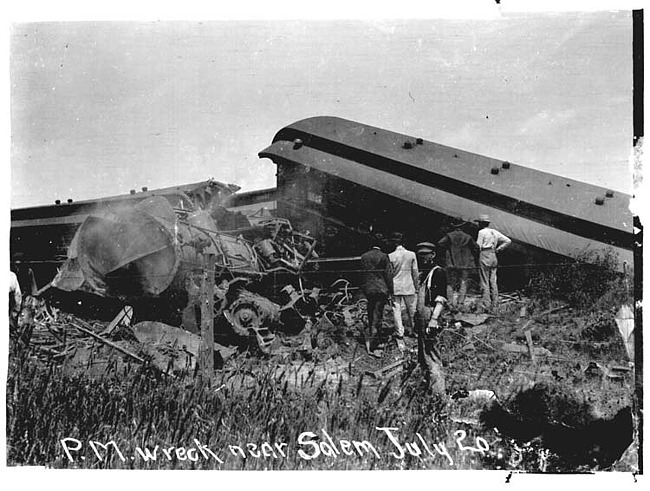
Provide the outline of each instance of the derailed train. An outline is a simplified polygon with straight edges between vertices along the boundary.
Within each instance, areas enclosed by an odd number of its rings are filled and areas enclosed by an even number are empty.
[[[206,256],[211,253],[215,259],[215,318],[219,321],[226,319],[236,334],[254,337],[263,350],[273,339],[272,328],[288,316],[294,324],[302,319],[287,294],[282,294],[277,285],[291,284],[300,274],[308,258],[314,255],[315,239],[295,231],[287,220],[270,218],[252,226],[243,215],[230,212],[222,206],[223,200],[232,193],[233,187],[212,181],[177,188],[81,203],[69,214],[47,222],[49,226],[58,226],[59,233],[63,233],[65,225],[81,222],[70,239],[65,259],[59,266],[55,276],[39,293],[51,290],[116,300],[138,306],[139,314],[182,326],[189,331],[199,331],[202,280]],[[42,221],[31,227],[28,219],[13,230],[12,238],[15,246],[26,240],[32,227],[44,228]],[[33,283],[44,274],[35,261],[29,261]],[[284,307],[275,300],[286,300]],[[19,261],[26,259],[23,251]]]
[[[139,298],[162,299],[160,304],[182,313],[177,322],[190,330],[196,328],[197,272],[202,267],[200,257],[204,251],[214,253],[217,258],[217,303],[235,328],[245,331],[267,325],[277,318],[280,307],[264,297],[277,298],[272,286],[294,282],[302,276],[305,266],[320,261],[323,265],[317,274],[326,276],[327,261],[355,270],[354,258],[366,248],[368,234],[402,230],[409,246],[420,240],[436,240],[448,221],[466,220],[468,232],[473,230],[472,220],[481,213],[491,214],[494,225],[513,239],[514,244],[504,255],[504,265],[515,265],[516,279],[525,278],[525,265],[580,257],[585,250],[612,250],[621,271],[633,270],[633,218],[628,195],[592,185],[339,118],[317,117],[299,121],[280,130],[259,157],[271,159],[278,167],[276,189],[237,194],[238,187],[211,181],[102,199],[17,210],[12,210],[11,255],[35,274],[30,277],[22,266],[21,283],[34,293],[47,284],[63,291],[80,291],[132,301]],[[244,217],[225,208],[271,200],[277,202],[277,218],[252,228]],[[240,294],[245,283],[253,296],[243,300]],[[316,259],[317,240],[319,253],[327,257]],[[290,224],[308,233],[296,233]],[[286,274],[278,283],[277,273]]]
[[[466,220],[469,233],[477,230],[473,221],[481,214],[489,214],[495,227],[513,239],[513,246],[504,251],[504,261],[520,270],[523,264],[564,261],[568,258],[589,258],[588,252],[611,252],[620,271],[632,272],[634,261],[634,217],[630,209],[631,195],[473,153],[341,118],[320,116],[298,121],[278,130],[271,145],[259,153],[260,158],[270,158],[277,166],[277,206],[279,215],[289,219],[297,228],[308,228],[328,248],[327,255],[350,254],[356,237],[372,232],[403,231],[412,247],[420,240],[435,241],[450,221]]]

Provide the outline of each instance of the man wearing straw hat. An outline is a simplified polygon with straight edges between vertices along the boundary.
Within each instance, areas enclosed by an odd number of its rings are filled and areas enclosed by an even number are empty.
[[[498,307],[497,268],[498,265],[497,254],[510,245],[511,240],[503,234],[494,229],[489,227],[490,219],[487,214],[482,214],[474,221],[478,222],[479,229],[477,240],[477,244],[479,248],[479,274],[484,306],[487,309],[491,309],[492,313],[497,313]]]
[[[462,230],[462,227],[466,222],[462,220],[457,220],[451,223],[453,230],[445,234],[443,238],[437,243],[441,251],[445,251],[445,261],[448,280],[447,293],[447,298],[452,309],[463,309],[467,288],[467,282],[470,271],[476,268],[474,256],[478,250],[476,242],[470,235]],[[455,287],[458,286],[458,296],[456,300],[454,299]]]

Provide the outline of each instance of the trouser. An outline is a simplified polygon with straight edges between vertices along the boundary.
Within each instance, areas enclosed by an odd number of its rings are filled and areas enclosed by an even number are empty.
[[[395,295],[392,307],[395,325],[395,334],[398,338],[402,338],[404,335],[404,327],[402,319],[402,307],[403,305],[406,309],[409,321],[409,327],[414,331],[414,318],[418,300],[417,294],[412,294],[408,295]]]
[[[427,334],[426,328],[433,312],[433,308],[425,306],[422,300],[418,306],[418,312],[416,326],[418,341],[418,361],[423,372],[430,390],[434,393],[444,396],[446,388],[441,361],[436,348],[437,343],[436,338],[437,334],[432,331]]]
[[[469,269],[463,268],[447,268],[446,271],[448,276],[447,295],[447,299],[452,306],[463,307],[467,290],[467,284],[469,273]],[[459,284],[458,297],[456,301],[454,301],[454,291],[457,284]]]
[[[384,308],[388,300],[387,294],[379,293],[375,294],[366,294],[367,302],[367,308],[368,324],[366,336],[367,347],[371,341],[375,344],[373,340],[375,339],[381,326]]]
[[[498,306],[498,297],[497,274],[497,266],[488,266],[481,264],[479,269],[480,285],[481,286],[483,303],[485,308],[491,308],[492,310],[496,310]]]

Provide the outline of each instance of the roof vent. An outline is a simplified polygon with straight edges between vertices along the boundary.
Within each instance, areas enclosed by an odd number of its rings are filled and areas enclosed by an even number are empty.
[[[614,191],[612,190],[606,190],[605,196],[609,198],[613,197],[614,195]]]
[[[492,167],[491,172],[494,176],[495,175],[499,174],[499,167],[495,167],[497,166],[493,167]]]
[[[596,197],[595,200],[595,204],[599,205],[603,205],[605,201],[606,200],[602,197]]]
[[[143,192],[144,192],[148,191],[148,187],[144,186],[146,187],[143,187],[141,188]]]
[[[55,200],[55,204],[58,205],[62,204],[61,203],[61,201],[62,200],[59,199]]]
[[[405,141],[402,147],[405,149],[409,149],[413,148],[413,143],[409,141]]]
[[[300,139],[297,138],[293,140],[293,149],[298,149],[302,147],[303,145],[303,141]]]
[[[73,199],[69,199],[71,198],[67,199],[67,203],[70,204],[73,202]]]
[[[131,193],[132,195],[136,193],[137,192],[133,189],[131,189],[130,191],[130,195]]]
[[[416,144],[421,145],[423,144],[423,139],[421,138],[417,138],[416,140]]]
[[[511,162],[505,161],[502,164],[502,168],[505,169],[509,169],[511,164],[509,163]]]

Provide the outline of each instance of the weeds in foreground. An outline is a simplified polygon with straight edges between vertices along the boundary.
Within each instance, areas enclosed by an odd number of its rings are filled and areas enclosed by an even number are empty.
[[[313,377],[299,390],[271,364],[253,371],[243,363],[233,371],[225,371],[210,379],[168,378],[145,366],[94,380],[84,375],[67,376],[58,366],[39,364],[26,349],[16,351],[15,346],[10,361],[7,389],[7,451],[9,465],[46,465],[51,467],[118,468],[322,469],[423,468],[480,468],[480,455],[457,447],[449,422],[434,421],[442,408],[419,387],[420,380],[411,373],[400,381],[395,379],[370,390],[361,383],[344,383],[340,380],[317,380]],[[448,446],[449,458],[433,449],[439,443]],[[403,450],[391,442],[389,432],[399,440]],[[360,443],[360,447],[347,447],[340,440]],[[195,459],[182,459],[192,447]],[[412,455],[406,451],[406,441],[413,442]],[[157,451],[156,459],[143,457]],[[175,452],[182,448],[180,457]]]
[[[607,310],[632,301],[631,281],[622,273],[617,270],[617,254],[611,249],[606,249],[601,251],[591,250],[584,251],[574,260],[558,265],[541,266],[531,277],[526,293],[542,307],[546,307],[553,301],[562,301],[572,307],[584,310],[593,309],[598,310],[602,309]]]

